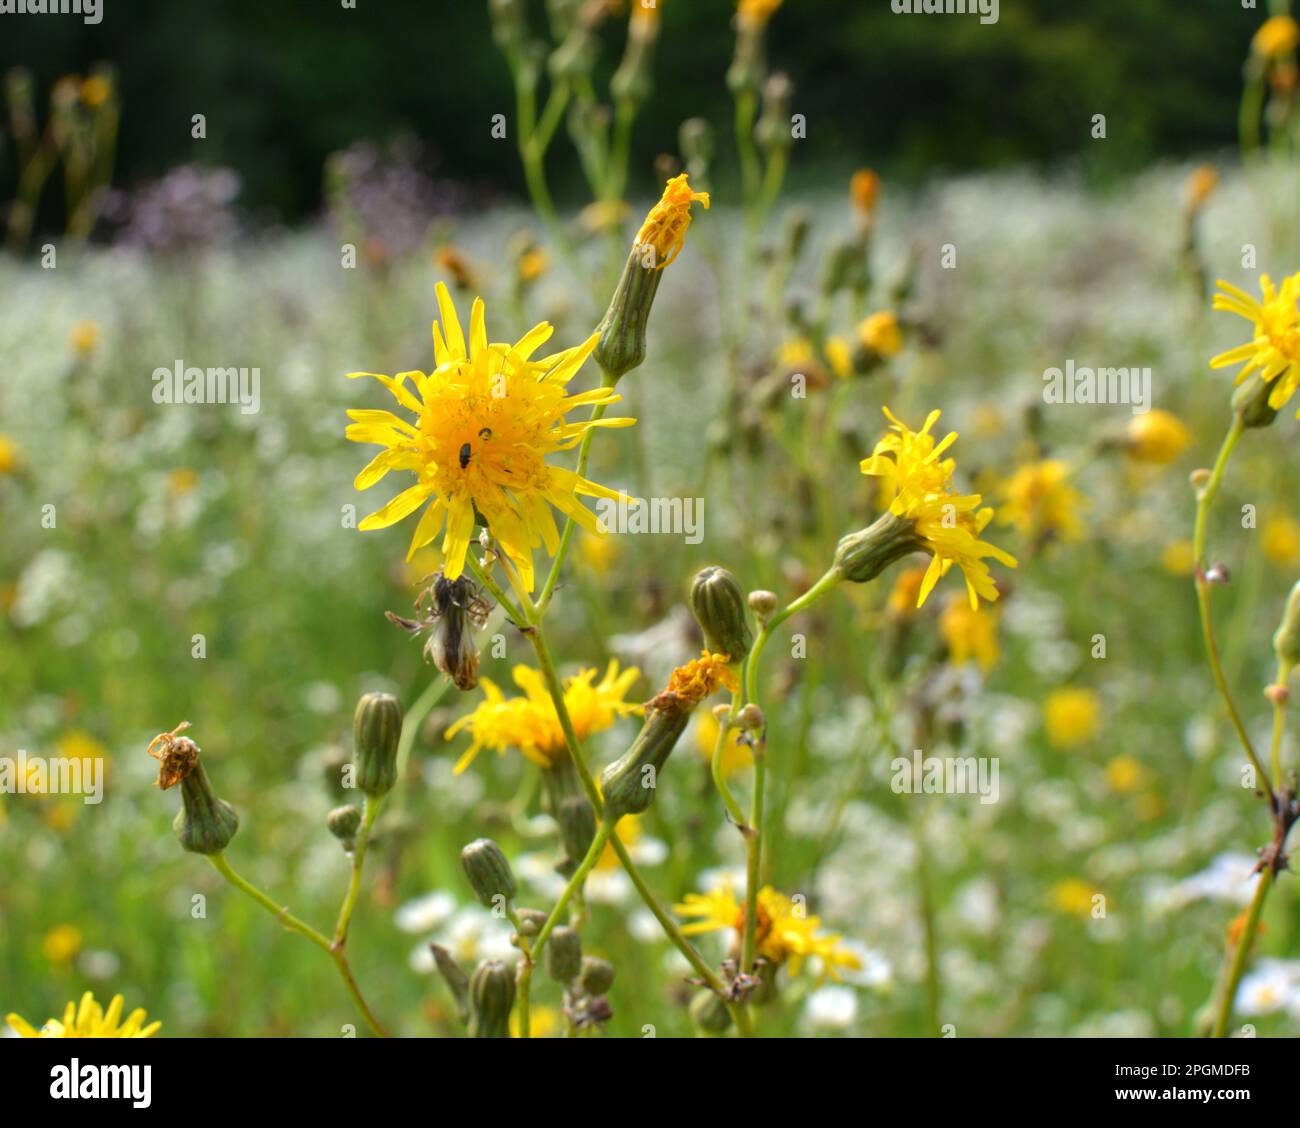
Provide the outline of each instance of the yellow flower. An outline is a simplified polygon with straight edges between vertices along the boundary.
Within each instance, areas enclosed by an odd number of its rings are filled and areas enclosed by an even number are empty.
[[[897,618],[908,618],[916,612],[920,590],[926,576],[926,568],[921,566],[907,568],[900,572],[890,592],[887,602],[887,607],[891,614]]]
[[[532,247],[520,255],[517,264],[518,275],[521,281],[526,284],[532,283],[546,271],[549,265],[549,260],[545,251],[538,247]]]
[[[595,574],[602,577],[608,575],[621,554],[621,548],[617,539],[607,535],[598,535],[584,531],[577,542],[577,550],[589,569]]]
[[[69,963],[82,948],[83,936],[80,930],[72,924],[65,923],[55,926],[45,936],[42,942],[42,954],[49,963],[57,965]]]
[[[880,311],[872,314],[861,323],[858,329],[859,337],[866,346],[878,355],[886,358],[894,356],[903,349],[903,336],[895,315],[888,311]]]
[[[193,491],[198,486],[199,478],[198,472],[191,468],[181,467],[173,470],[169,473],[167,481],[168,490],[172,497],[181,497]]]
[[[1003,522],[1014,525],[1026,538],[1036,541],[1050,536],[1073,541],[1082,536],[1083,526],[1078,514],[1083,505],[1082,495],[1069,483],[1070,469],[1062,460],[1046,459],[1023,465],[1002,487],[1004,503],[1001,513]]]
[[[1110,789],[1118,794],[1129,794],[1141,788],[1147,779],[1147,772],[1141,763],[1131,756],[1121,755],[1110,759],[1105,768],[1105,778]]]
[[[880,192],[880,181],[878,176],[872,169],[862,168],[853,173],[850,184],[850,195],[855,210],[865,218],[871,218],[877,210]]]
[[[436,251],[434,260],[436,265],[450,277],[458,288],[470,290],[476,288],[476,275],[468,259],[460,249],[451,244],[445,244]]]
[[[957,495],[951,490],[956,461],[940,457],[958,437],[953,431],[937,443],[930,431],[941,415],[938,410],[931,412],[920,432],[913,432],[885,407],[883,411],[891,423],[891,431],[876,445],[872,456],[859,463],[862,474],[881,477],[890,513],[913,523],[913,531],[933,557],[918,592],[917,607],[922,606],[937,582],[955,563],[963,572],[972,606],[976,606],[980,597],[992,603],[999,596],[984,557],[990,557],[1014,569],[1018,562],[1003,550],[978,538],[994,516],[993,508],[980,508],[981,495]]]
[[[723,751],[722,766],[724,777],[728,777],[753,763],[752,746],[741,741],[744,735],[741,729],[731,729]],[[719,722],[709,710],[703,710],[696,714],[695,736],[698,753],[706,762],[711,763],[719,731]]]
[[[69,333],[69,345],[73,352],[80,357],[88,357],[98,346],[102,337],[101,329],[96,322],[89,320],[82,320],[75,323]]]
[[[13,475],[22,463],[20,449],[15,441],[7,435],[0,434],[0,476]]]
[[[1186,578],[1193,574],[1195,567],[1195,554],[1193,542],[1185,538],[1170,542],[1163,550],[1161,558],[1161,565],[1168,574],[1180,578]]]
[[[124,1001],[121,995],[114,996],[106,1013],[96,1001],[89,990],[81,998],[79,1006],[71,1002],[67,1004],[62,1021],[51,1019],[38,1031],[20,1016],[12,1013],[7,1016],[7,1022],[18,1035],[25,1038],[145,1038],[153,1036],[162,1025],[158,1020],[145,1026],[146,1012],[141,1008],[134,1009],[124,1022],[120,1022]]]
[[[721,688],[725,688],[734,693],[739,691],[739,681],[730,664],[728,656],[712,653],[706,650],[701,652],[701,657],[673,670],[670,676],[665,692],[685,699],[692,707]]]
[[[664,0],[631,0],[630,19],[632,23],[655,25],[659,24],[661,13],[661,6]]]
[[[1252,41],[1252,49],[1256,55],[1266,59],[1277,59],[1294,51],[1300,43],[1300,27],[1290,15],[1278,15],[1270,18],[1258,29]]]
[[[1189,209],[1194,212],[1199,210],[1217,188],[1219,181],[1219,175],[1216,169],[1209,165],[1200,165],[1189,175],[1186,186]]]
[[[836,376],[842,379],[849,377],[853,371],[852,351],[848,343],[842,336],[832,336],[827,338],[824,348],[826,358],[832,370]]]
[[[663,269],[675,259],[683,246],[686,232],[692,220],[691,207],[694,202],[701,202],[707,211],[710,205],[710,194],[691,191],[688,181],[688,174],[684,173],[668,180],[660,201],[652,207],[634,242],[634,250],[643,253],[645,247],[653,247],[654,253],[651,269]]]
[[[1191,443],[1192,437],[1190,431],[1177,416],[1167,411],[1156,409],[1133,417],[1128,430],[1125,452],[1136,461],[1165,464],[1175,461]]]
[[[1078,878],[1069,878],[1058,882],[1052,889],[1051,899],[1054,906],[1063,913],[1085,919],[1092,917],[1094,905],[1094,897],[1098,895],[1098,891],[1088,883]]]
[[[841,968],[857,969],[861,967],[859,955],[841,945],[841,937],[837,934],[822,932],[820,918],[808,915],[802,899],[792,900],[768,886],[758,891],[755,933],[758,954],[777,965],[786,964],[791,975],[797,975],[808,958],[819,962],[818,979],[828,976],[838,980]],[[738,943],[745,925],[745,908],[737,899],[730,885],[725,884],[705,894],[687,894],[683,902],[673,907],[679,916],[695,919],[682,927],[683,934],[692,935],[715,931],[734,931]]]
[[[1211,367],[1217,369],[1244,362],[1237,376],[1237,384],[1241,384],[1257,369],[1265,383],[1275,383],[1268,403],[1275,411],[1284,406],[1300,385],[1300,272],[1284,279],[1280,288],[1275,287],[1269,275],[1260,275],[1262,301],[1258,301],[1242,290],[1222,280],[1216,284],[1224,292],[1214,295],[1213,309],[1235,313],[1254,324],[1254,337],[1250,342],[1220,354],[1210,361]]]
[[[516,345],[488,344],[483,301],[475,299],[467,343],[445,284],[436,286],[442,324],[432,325],[436,367],[432,373],[406,372],[393,376],[353,372],[349,377],[372,376],[385,386],[401,406],[417,416],[414,424],[386,410],[349,410],[348,440],[384,447],[356,477],[356,489],[367,490],[393,469],[414,472],[418,481],[359,523],[360,530],[387,528],[428,503],[411,539],[408,558],[447,528],[442,545],[447,580],[461,576],[476,521],[481,518],[517,571],[520,588],[529,593],[534,588],[533,549],[541,543],[551,555],[559,548],[559,534],[550,507],[558,509],[589,531],[600,532],[596,517],[577,499],[579,494],[618,500],[615,492],[545,461],[548,454],[572,448],[594,426],[624,427],[636,422],[628,417],[567,423],[565,416],[576,408],[616,403],[622,398],[607,387],[569,396],[565,388],[599,342],[596,333],[579,346],[534,362],[530,357],[553,331],[547,322],[534,327]]]
[[[540,671],[520,664],[513,669],[513,679],[526,696],[508,698],[490,678],[479,678],[486,699],[470,713],[453,723],[444,734],[448,740],[465,728],[472,734],[472,744],[453,767],[455,775],[465,771],[485,746],[502,754],[510,747],[547,769],[567,755],[567,744],[557,713]],[[609,728],[619,716],[641,713],[642,705],[626,702],[626,694],[640,674],[634,666],[620,672],[617,661],[612,659],[599,683],[595,681],[597,671],[593,668],[584,669],[564,682],[564,701],[579,742]]]
[[[630,213],[630,207],[626,200],[596,201],[586,206],[579,215],[578,221],[583,230],[593,234],[598,234],[620,225]]]
[[[778,363],[782,368],[797,371],[816,362],[811,342],[805,337],[790,338],[782,343],[778,352]]]
[[[1300,563],[1300,523],[1289,517],[1283,516],[1267,519],[1262,530],[1263,551],[1268,560],[1279,567],[1288,568]]]
[[[1055,748],[1070,748],[1086,743],[1093,738],[1099,729],[1101,717],[1101,703],[1096,693],[1089,689],[1067,687],[1053,691],[1048,697],[1044,706],[1044,720],[1049,741]]]
[[[530,1009],[530,1038],[544,1038],[556,1036],[564,1029],[563,1017],[554,1007],[533,1005]],[[509,1025],[511,1036],[516,1038],[520,1037],[519,1009],[515,1007],[510,1014]]]
[[[998,613],[991,609],[971,608],[965,600],[950,598],[939,620],[940,631],[949,649],[950,659],[954,665],[960,665],[973,658],[986,674],[996,665],[1000,657],[998,641]]]
[[[759,29],[765,27],[781,4],[783,0],[738,0],[738,15],[740,22],[752,28]]]
[[[107,102],[112,94],[112,86],[109,80],[101,75],[94,75],[85,79],[81,86],[80,93],[81,100],[86,107],[95,108]]]

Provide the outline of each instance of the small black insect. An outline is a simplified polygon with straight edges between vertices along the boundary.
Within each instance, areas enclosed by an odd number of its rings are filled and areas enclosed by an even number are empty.
[[[459,463],[462,470],[467,469],[469,465],[471,457],[471,444],[467,442],[461,446],[459,453]]]

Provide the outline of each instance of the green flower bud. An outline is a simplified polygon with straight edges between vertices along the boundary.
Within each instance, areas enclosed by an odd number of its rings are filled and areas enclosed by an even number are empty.
[[[843,579],[857,583],[864,583],[875,579],[890,565],[910,554],[924,549],[924,540],[916,534],[913,522],[887,512],[867,529],[844,536],[837,546],[833,565]]]
[[[481,903],[487,907],[494,907],[500,898],[507,903],[512,901],[517,891],[517,885],[509,863],[499,846],[493,840],[481,838],[467,845],[461,852],[461,862],[470,884]]]
[[[642,363],[646,354],[646,337],[648,321],[663,273],[653,244],[634,245],[630,252],[611,303],[598,329],[600,336],[594,355],[607,377],[615,381]]]
[[[367,795],[377,798],[386,794],[396,782],[397,774],[396,756],[402,725],[402,709],[396,698],[389,694],[369,693],[360,698],[354,716],[354,764],[357,770],[356,784]]]
[[[519,919],[519,932],[526,937],[531,937],[538,934],[549,918],[549,914],[545,911],[528,908],[521,908],[516,911],[516,915]]]
[[[555,869],[564,876],[570,876],[585,857],[595,837],[596,827],[595,813],[590,803],[584,795],[571,795],[561,801],[556,812],[556,817],[559,824],[561,840],[565,853]]]
[[[360,826],[361,818],[361,811],[354,805],[344,805],[330,811],[326,820],[327,827],[332,835],[342,840],[346,840],[354,838]]]
[[[173,822],[173,829],[183,848],[188,851],[208,855],[218,854],[224,850],[237,832],[239,824],[238,815],[230,805],[215,795],[201,762],[196,759],[187,775],[180,781],[182,806]]]
[[[581,969],[579,975],[579,984],[584,993],[591,996],[605,995],[611,987],[615,976],[615,969],[609,961],[593,956],[583,956],[581,963]]]
[[[469,1036],[476,1038],[509,1038],[509,1018],[514,1001],[516,988],[514,975],[504,962],[494,960],[481,963],[470,980],[468,992]]]
[[[1300,581],[1293,588],[1288,599],[1282,621],[1274,637],[1274,646],[1279,662],[1289,670],[1300,664]]]
[[[545,953],[547,971],[551,978],[560,984],[567,984],[573,981],[582,971],[583,960],[580,934],[573,928],[562,926],[556,928],[551,934]]]
[[[756,590],[749,593],[747,601],[749,606],[761,624],[771,617],[777,610],[779,603],[778,598],[775,593],[767,590]]]
[[[718,1034],[725,1032],[730,1026],[732,1022],[731,1014],[722,998],[713,990],[706,989],[697,993],[690,1005],[691,1018],[701,1030],[707,1033]]]
[[[1235,390],[1231,403],[1234,413],[1240,416],[1246,428],[1257,429],[1270,426],[1275,420],[1279,410],[1270,406],[1269,400],[1275,385],[1265,380],[1256,372]]]
[[[627,752],[603,771],[600,785],[604,796],[606,817],[615,822],[624,815],[643,812],[652,804],[657,786],[658,775],[686,727],[691,713],[691,703],[674,693],[667,691],[658,695],[647,707],[642,730]]]
[[[703,186],[715,152],[715,139],[711,124],[705,119],[696,117],[685,120],[679,128],[679,147],[691,177]]]
[[[752,635],[749,627],[745,595],[733,574],[721,567],[708,567],[699,572],[692,583],[690,597],[693,612],[704,634],[706,647],[710,652],[727,655],[732,663],[739,663],[746,657],[752,644]]]
[[[460,966],[447,949],[432,942],[429,946],[439,972],[454,997],[459,1015],[462,1021],[466,1021],[468,1016],[468,1004],[469,980]]]

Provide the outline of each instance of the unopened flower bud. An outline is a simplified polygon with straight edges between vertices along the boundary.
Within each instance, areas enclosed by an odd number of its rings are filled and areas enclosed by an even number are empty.
[[[566,855],[556,867],[557,871],[569,877],[585,857],[595,837],[596,827],[595,813],[590,803],[584,795],[570,795],[560,801],[555,816],[559,825],[561,842]]]
[[[726,1031],[732,1023],[731,1014],[722,998],[713,990],[706,989],[697,993],[690,1005],[691,1017],[698,1027],[706,1033],[719,1034]]]
[[[658,783],[658,776],[689,722],[692,705],[672,692],[663,692],[647,705],[643,729],[625,754],[606,768],[601,776],[601,788],[605,803],[605,817],[615,822],[624,815],[644,812],[653,803]]]
[[[463,1022],[468,1018],[468,1002],[469,980],[460,966],[447,949],[435,943],[430,943],[429,948],[434,958],[437,969],[456,1001],[457,1009]]]
[[[346,845],[353,843],[361,822],[361,811],[354,805],[344,805],[330,811],[326,819],[326,824],[330,833]]]
[[[765,721],[765,717],[760,707],[754,703],[748,703],[740,710],[736,717],[736,726],[745,730],[757,730],[763,728]]]
[[[746,657],[752,644],[744,594],[734,575],[723,567],[707,567],[697,574],[692,584],[690,595],[693,612],[703,631],[707,649],[712,652],[726,655],[734,663],[739,663]]]
[[[499,846],[492,839],[481,838],[467,845],[461,852],[461,863],[472,888],[482,905],[493,908],[501,898],[506,903],[512,901],[517,891],[517,885],[509,863]]]
[[[470,980],[468,994],[469,1022],[469,1036],[476,1038],[509,1038],[509,1018],[514,1001],[516,987],[514,974],[504,962],[491,960],[481,963]]]
[[[924,549],[924,540],[916,533],[912,522],[887,512],[868,528],[845,536],[838,543],[833,564],[843,579],[857,583],[868,582],[875,579],[890,565],[910,554]]]
[[[1296,583],[1289,596],[1281,623],[1274,637],[1274,646],[1279,662],[1289,669],[1300,664],[1300,583]]]
[[[579,933],[573,928],[562,926],[556,928],[551,934],[545,954],[547,971],[551,978],[562,984],[569,984],[581,973],[583,962],[581,939]]]
[[[396,758],[402,725],[402,709],[396,698],[389,694],[369,693],[360,698],[354,716],[354,762],[357,772],[356,784],[366,795],[377,798],[386,794],[395,784],[397,776]]]
[[[775,593],[767,590],[756,590],[749,593],[747,603],[761,624],[771,617],[777,609],[779,601]]]
[[[579,983],[584,993],[591,996],[604,995],[611,987],[615,977],[615,969],[609,961],[595,956],[583,956],[580,969]]]
[[[1233,411],[1240,417],[1246,429],[1257,429],[1270,426],[1275,420],[1279,410],[1269,404],[1275,385],[1265,380],[1256,372],[1237,388],[1231,400]]]
[[[548,914],[542,910],[527,908],[521,908],[516,911],[516,915],[519,919],[520,931],[526,938],[537,935],[548,919]]]

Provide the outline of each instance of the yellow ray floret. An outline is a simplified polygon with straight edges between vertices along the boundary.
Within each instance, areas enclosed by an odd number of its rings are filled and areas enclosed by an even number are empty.
[[[984,558],[993,558],[1009,567],[1017,567],[1017,561],[1003,550],[979,538],[995,513],[991,507],[981,507],[981,495],[957,495],[952,488],[955,460],[942,457],[958,437],[952,432],[937,442],[931,432],[941,413],[933,410],[920,431],[912,431],[886,407],[883,411],[891,424],[890,432],[877,444],[872,455],[860,463],[861,473],[882,479],[891,514],[911,522],[932,558],[918,592],[917,607],[922,606],[937,583],[955,563],[963,572],[972,608],[978,606],[979,597],[991,602],[998,598],[998,592]]]
[[[162,1026],[158,1021],[146,1024],[146,1011],[141,1008],[134,1009],[123,1022],[124,997],[119,994],[112,999],[106,1012],[95,1000],[91,991],[86,991],[78,1004],[68,1003],[61,1021],[52,1018],[39,1030],[33,1027],[20,1016],[11,1013],[7,1017],[7,1024],[22,1038],[149,1038]]]
[[[1236,382],[1241,384],[1257,371],[1266,383],[1273,385],[1268,405],[1277,411],[1288,402],[1300,386],[1300,271],[1284,279],[1278,288],[1267,274],[1260,277],[1262,300],[1258,300],[1239,288],[1220,279],[1217,284],[1222,293],[1215,293],[1213,304],[1215,310],[1233,312],[1251,322],[1255,328],[1252,341],[1220,354],[1210,361],[1211,367],[1217,369],[1241,363]]]
[[[370,376],[384,385],[411,420],[385,410],[350,410],[347,439],[383,448],[357,476],[355,486],[362,491],[376,484],[392,469],[412,472],[418,481],[359,523],[361,531],[388,527],[424,507],[410,543],[407,560],[444,530],[444,572],[449,581],[460,577],[477,519],[484,522],[516,569],[524,591],[534,590],[533,550],[542,544],[553,555],[560,542],[552,507],[595,534],[602,532],[594,515],[578,499],[578,495],[618,499],[617,493],[546,461],[548,455],[575,447],[591,427],[630,427],[636,420],[621,418],[567,422],[566,415],[578,408],[611,405],[622,398],[608,387],[570,396],[565,389],[596,346],[596,334],[577,347],[534,361],[531,355],[552,335],[549,323],[538,324],[514,345],[488,342],[483,299],[475,299],[467,342],[446,286],[439,282],[436,289],[442,323],[433,323],[435,369],[430,373],[406,372],[393,376],[358,372],[349,377]]]

